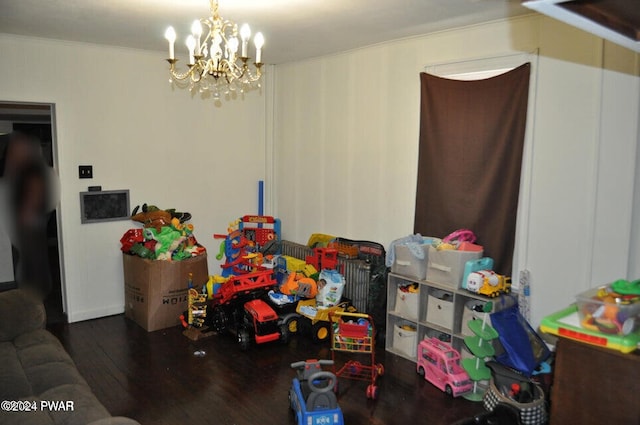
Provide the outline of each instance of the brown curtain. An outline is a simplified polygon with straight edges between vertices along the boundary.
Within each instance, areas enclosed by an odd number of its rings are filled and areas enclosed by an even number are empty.
[[[465,228],[473,230],[485,251],[485,255],[494,258],[496,272],[510,275],[515,238],[516,218],[526,120],[530,67],[529,62],[506,73],[488,79],[468,81],[453,80],[421,73],[421,114],[418,174],[414,231],[425,236],[443,237],[455,230]]]

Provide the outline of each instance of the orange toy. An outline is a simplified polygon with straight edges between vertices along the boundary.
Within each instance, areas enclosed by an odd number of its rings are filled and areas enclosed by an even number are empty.
[[[285,283],[280,287],[280,292],[286,295],[295,295],[306,298],[314,298],[318,292],[316,281],[311,278],[305,277],[304,275],[292,272]]]

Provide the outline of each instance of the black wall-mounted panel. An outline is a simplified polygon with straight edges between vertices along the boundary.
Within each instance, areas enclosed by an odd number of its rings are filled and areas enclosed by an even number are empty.
[[[129,190],[112,190],[110,191],[93,191],[80,193],[81,219],[81,223],[88,223],[110,221],[130,219]]]

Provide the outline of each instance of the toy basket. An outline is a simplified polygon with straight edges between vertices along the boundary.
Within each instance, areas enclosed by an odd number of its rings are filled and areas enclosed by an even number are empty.
[[[375,400],[378,396],[378,387],[376,383],[377,378],[383,375],[384,371],[383,364],[375,362],[375,329],[373,319],[370,315],[359,313],[354,313],[335,311],[329,311],[329,320],[332,324],[331,329],[331,341],[332,359],[334,363],[334,372],[336,376],[347,379],[369,381],[366,391],[367,398]],[[347,360],[340,369],[336,365],[336,355],[338,351],[369,356],[371,361],[368,365],[355,360]]]
[[[489,387],[484,396],[483,403],[486,410],[492,411],[498,403],[507,404],[517,409],[520,416],[520,420],[523,425],[542,425],[547,423],[547,415],[544,392],[538,385],[532,384],[534,391],[535,401],[528,403],[520,403],[503,394],[496,386],[493,378],[491,378]]]

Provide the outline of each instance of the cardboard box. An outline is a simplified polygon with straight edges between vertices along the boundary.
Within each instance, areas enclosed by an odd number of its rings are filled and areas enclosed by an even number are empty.
[[[484,252],[480,251],[438,250],[430,246],[429,248],[427,274],[428,280],[437,283],[449,286],[453,288],[461,288],[465,265],[468,260],[476,260],[482,257]]]
[[[448,292],[437,290],[432,290],[428,296],[426,321],[440,326],[446,329],[453,330],[453,294]]]
[[[125,301],[125,316],[137,323],[149,332],[180,324],[179,317],[187,308],[188,274],[193,273],[193,286],[199,288],[208,281],[208,267],[206,254],[181,261],[168,261],[143,259],[137,256],[123,254]]]

